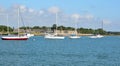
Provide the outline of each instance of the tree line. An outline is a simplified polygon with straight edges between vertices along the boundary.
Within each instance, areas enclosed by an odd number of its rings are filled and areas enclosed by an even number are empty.
[[[66,27],[62,25],[58,26],[55,24],[53,24],[52,27],[42,26],[43,27],[38,26],[30,27],[20,27],[20,29],[35,29],[48,30],[49,29],[54,32],[55,29],[63,31],[61,30],[69,30],[67,31],[71,30],[75,30],[75,28],[73,27]],[[82,28],[77,28],[78,33],[89,34],[106,34],[108,33],[104,30],[100,28],[95,30],[94,29]],[[56,27],[57,27],[57,28],[56,29]]]
[[[102,28],[94,29],[89,28],[91,29],[87,28],[77,28],[78,33],[89,34],[96,34],[109,35],[109,34],[112,35],[120,35],[120,32],[108,32],[104,30]],[[57,30],[62,30],[60,31],[65,30],[69,30],[67,31],[71,30],[75,30],[75,28],[73,27],[67,27],[62,25],[60,26],[55,25],[57,24],[53,24],[52,27],[42,26],[43,27],[37,26],[32,26],[34,27],[25,26],[27,27],[23,26],[19,28],[21,29],[25,29],[23,30],[29,29],[33,30],[34,29],[38,29],[47,31],[49,29],[54,32],[54,31],[56,28],[57,26]],[[5,26],[6,25],[0,25],[0,32],[7,32],[8,27],[9,29],[9,32],[13,32],[14,28],[9,27]]]

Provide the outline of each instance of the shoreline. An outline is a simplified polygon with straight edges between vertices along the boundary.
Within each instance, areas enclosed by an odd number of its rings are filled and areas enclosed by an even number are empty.
[[[46,34],[44,33],[30,33],[33,34],[36,36],[44,36]],[[78,33],[78,36],[92,36],[94,34],[86,34]],[[58,35],[67,36],[71,35],[72,34],[63,33],[65,34],[61,33],[63,34],[59,33],[58,34]],[[103,35],[106,36],[120,36],[120,35],[115,35],[112,34],[108,35]],[[4,34],[0,33],[0,35],[7,35],[7,33],[2,33]],[[11,35],[17,35],[12,33],[11,33]],[[26,33],[20,33],[22,35]]]

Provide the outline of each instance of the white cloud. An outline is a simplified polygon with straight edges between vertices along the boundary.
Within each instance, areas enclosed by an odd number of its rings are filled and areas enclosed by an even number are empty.
[[[31,13],[35,12],[33,11],[35,10],[31,8],[30,7],[28,11]]]
[[[13,8],[15,9],[19,7],[19,4],[13,4],[12,7]]]
[[[22,12],[26,12],[27,11],[27,7],[24,5],[19,5],[20,11]]]
[[[71,17],[74,19],[79,19],[80,17],[80,15],[78,14],[73,14]]]
[[[0,13],[3,12],[5,12],[5,8],[0,6]]]
[[[17,14],[18,10],[18,7],[21,13],[24,13],[28,11],[28,8],[24,5],[23,5],[16,4],[12,5],[11,9],[8,9],[12,11],[10,12],[16,12]]]
[[[94,16],[89,14],[87,15],[86,15],[83,17],[89,20],[94,18]]]
[[[39,13],[41,15],[45,13],[43,10],[40,10]]]
[[[89,20],[94,18],[94,16],[89,14],[87,15],[74,14],[71,16],[73,19],[79,20],[80,19],[85,20]]]
[[[103,19],[103,24],[107,25],[111,23],[111,21],[106,19]]]
[[[20,5],[19,8],[22,9],[26,9],[26,6],[24,5]]]
[[[54,6],[52,8],[51,6],[48,10],[49,12],[54,14],[60,12],[60,9],[58,7]]]

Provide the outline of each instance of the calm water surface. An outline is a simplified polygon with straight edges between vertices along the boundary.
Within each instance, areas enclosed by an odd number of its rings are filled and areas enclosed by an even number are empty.
[[[72,39],[66,38],[63,40],[52,40],[44,39],[44,37],[38,36],[34,36],[36,37],[31,37],[29,40],[25,41],[9,41],[1,40],[0,38],[0,66],[120,66],[120,36],[108,36],[103,38],[97,39],[91,39],[87,37],[83,37],[79,39]]]

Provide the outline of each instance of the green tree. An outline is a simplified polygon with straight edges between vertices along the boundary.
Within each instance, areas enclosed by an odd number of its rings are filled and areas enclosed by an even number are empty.
[[[105,35],[103,34],[107,34],[107,32],[102,29],[97,29],[96,31],[100,34]]]
[[[47,29],[48,31],[48,27],[44,26],[42,26],[41,29],[46,31]]]
[[[35,26],[31,29],[40,29],[40,27],[39,26]]]
[[[62,26],[58,26],[57,29],[60,30],[65,30],[67,28],[65,27],[61,25]]]
[[[12,32],[13,30],[11,27],[3,25],[0,25],[0,32],[7,32],[8,27],[9,28],[9,32]]]
[[[65,30],[74,30],[76,28],[70,27],[66,27]]]
[[[51,28],[52,31],[54,32],[57,26],[58,25],[54,24],[53,25]]]
[[[19,28],[22,29],[31,29],[33,27],[25,26],[27,27],[23,26]]]

